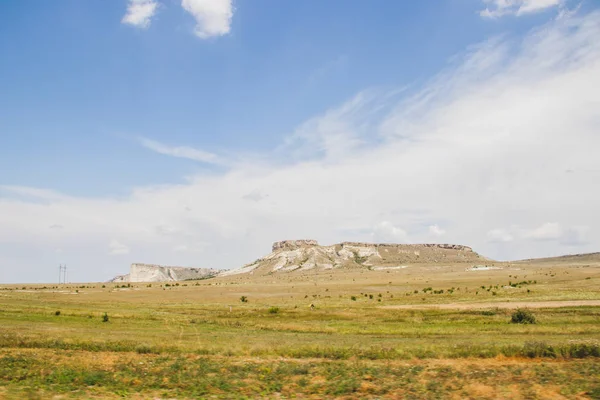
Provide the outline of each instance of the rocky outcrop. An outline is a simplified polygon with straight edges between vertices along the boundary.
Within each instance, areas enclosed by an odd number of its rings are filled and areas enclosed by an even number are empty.
[[[226,272],[221,275],[248,274],[269,274],[279,272],[305,271],[314,269],[355,268],[362,268],[373,270],[400,268],[415,264],[462,263],[471,263],[487,259],[482,257],[467,246],[451,244],[378,244],[358,242],[344,242],[329,246],[320,246],[316,240],[287,240],[273,243],[271,254],[246,265],[239,269]]]
[[[413,265],[470,263],[472,265],[487,259],[482,257],[467,246],[451,244],[379,244],[359,242],[344,242],[328,246],[320,246],[316,240],[286,240],[273,243],[271,253],[266,256],[235,270],[223,271],[205,268],[187,268],[135,263],[131,265],[130,274],[115,277],[111,282],[162,282],[205,279],[217,276],[224,276],[242,274],[252,274],[263,275],[275,273],[287,273],[297,271],[361,268],[371,270],[381,270],[402,269]]]
[[[130,274],[118,276],[110,282],[165,282],[174,281],[197,280],[210,278],[218,275],[221,271],[207,268],[191,268],[167,266],[133,263],[130,268]]]
[[[315,240],[285,240],[283,241],[274,242],[272,246],[272,251],[283,250],[292,250],[303,247],[309,247],[318,246],[318,242]]]

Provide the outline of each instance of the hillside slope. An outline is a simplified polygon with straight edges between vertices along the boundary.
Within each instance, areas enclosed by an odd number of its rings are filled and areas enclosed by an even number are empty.
[[[208,268],[197,268],[175,267],[135,263],[131,265],[129,274],[115,277],[109,282],[165,282],[174,281],[197,280],[210,278],[218,275],[220,271]]]
[[[377,244],[350,242],[345,242],[329,246],[322,246],[313,240],[294,240],[274,243],[270,254],[238,269],[224,272],[221,276],[249,273],[263,275],[274,273],[288,273],[298,271],[337,269],[349,269],[362,268],[371,270],[386,269],[399,269],[413,264],[460,263],[475,263],[489,260],[475,252],[469,247],[460,245],[442,244]]]
[[[600,252],[593,253],[574,254],[552,257],[527,259],[515,261],[515,263],[533,263],[537,264],[542,263],[549,263],[562,264],[566,263],[571,264],[600,264]]]

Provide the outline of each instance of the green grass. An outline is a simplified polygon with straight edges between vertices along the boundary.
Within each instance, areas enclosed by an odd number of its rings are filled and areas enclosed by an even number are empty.
[[[130,284],[126,287],[91,285],[68,287],[0,287],[0,398],[46,398],[58,393],[67,397],[130,397],[137,392],[141,398],[264,397],[292,397],[295,393],[316,397],[367,397],[442,398],[450,392],[461,398],[543,397],[592,398],[599,392],[600,336],[600,307],[594,306],[531,309],[536,324],[511,324],[513,310],[494,307],[495,302],[600,299],[600,278],[585,271],[556,271],[546,276],[544,271],[521,271],[517,276],[474,273],[461,275],[464,268],[451,274],[437,273],[427,276],[371,272],[335,278],[328,276],[287,278],[275,275],[253,282],[241,279],[228,281],[211,280],[177,285]],[[388,308],[405,305],[465,304],[479,302],[492,303],[487,309]]]
[[[569,397],[583,393],[595,394],[600,386],[600,364],[593,360],[576,361],[568,363],[543,362],[533,365],[527,362],[499,363],[484,366],[474,360],[453,363],[416,361],[392,362],[321,360],[306,362],[299,360],[277,360],[243,359],[231,357],[212,357],[193,355],[168,356],[140,354],[116,356],[103,354],[86,364],[81,362],[87,354],[68,354],[49,351],[33,353],[26,351],[0,351],[0,377],[6,398],[44,398],[51,394],[59,394],[69,398],[94,397],[132,397],[144,393],[144,397],[183,398],[215,397],[220,398],[252,398],[278,395],[289,397],[301,394],[316,396],[320,398],[347,396],[362,398],[387,396],[418,399],[437,399],[451,392],[457,392],[465,397],[476,395],[482,386],[491,389],[490,398],[502,397],[502,390],[510,387],[513,393],[539,397],[548,392],[543,385],[559,386],[558,394]]]

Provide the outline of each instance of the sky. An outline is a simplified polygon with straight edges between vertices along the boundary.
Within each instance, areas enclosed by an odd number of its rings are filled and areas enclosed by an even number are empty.
[[[56,282],[59,264],[67,264],[71,282],[104,281],[128,271],[132,262],[233,270],[269,253],[273,241],[289,239],[315,239],[326,245],[344,241],[463,244],[490,258],[506,260],[600,251],[600,2],[593,0],[432,0],[428,2],[320,0],[287,1],[271,0],[52,0],[0,1],[0,283]]]

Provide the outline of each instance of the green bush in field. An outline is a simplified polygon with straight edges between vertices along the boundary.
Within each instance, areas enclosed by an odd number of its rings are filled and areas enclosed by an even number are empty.
[[[248,302],[248,298],[245,296],[241,296],[240,299],[241,302],[244,303]]]
[[[108,322],[109,320],[109,318],[106,312],[105,312],[102,318],[103,323],[104,322]]]
[[[529,311],[524,309],[518,309],[512,314],[510,323],[529,324],[534,324],[536,323],[536,319],[534,315]]]
[[[277,314],[279,311],[279,307],[270,307],[268,311],[271,314]]]
[[[141,344],[137,346],[136,347],[135,349],[138,354],[148,354],[152,353],[152,349],[149,345],[145,344]]]
[[[355,296],[351,296],[351,300],[354,301],[358,300],[357,299],[357,297]]]
[[[53,314],[55,314],[55,316],[60,316],[61,312],[62,311],[57,311]]]

